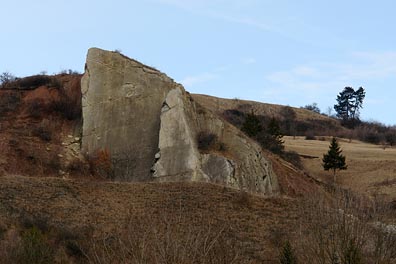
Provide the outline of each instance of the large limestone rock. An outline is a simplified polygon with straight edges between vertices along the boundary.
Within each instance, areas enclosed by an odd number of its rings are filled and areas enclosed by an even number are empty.
[[[95,48],[88,50],[85,73],[82,80],[82,87],[83,129],[82,150],[83,154],[93,155],[100,150],[108,150],[114,159],[121,160],[127,159],[133,166],[125,177],[119,176],[128,180],[147,180],[150,176],[150,169],[153,164],[153,158],[158,151],[157,147],[159,138],[160,116],[162,105],[168,92],[176,86],[173,80],[156,70],[114,52],[105,51]]]
[[[183,87],[162,73],[118,53],[93,48],[88,51],[86,69],[82,82],[83,125],[82,152],[86,155],[94,155],[97,151],[105,149],[109,151],[117,169],[116,179],[131,181],[207,181],[266,194],[277,194],[278,184],[270,162],[266,158],[261,148],[236,128],[216,116],[196,103]],[[202,132],[214,135],[222,145],[222,149],[208,149],[204,151],[198,149],[197,136]]]

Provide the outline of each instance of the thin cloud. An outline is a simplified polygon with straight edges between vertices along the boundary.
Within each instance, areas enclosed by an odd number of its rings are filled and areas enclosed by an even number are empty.
[[[318,89],[327,89],[327,83],[343,83],[347,85],[368,80],[372,80],[390,78],[396,76],[396,52],[356,52],[351,55],[350,58],[347,58],[348,62],[335,64],[333,63],[322,63],[307,65],[300,65],[284,71],[278,71],[270,73],[265,76],[265,79],[275,84],[278,84],[283,87],[294,87],[297,89],[302,89],[300,87],[306,87],[309,89],[313,89],[319,82]]]
[[[260,30],[267,31],[276,32],[280,34],[284,34],[272,24],[263,22],[245,15],[246,16],[237,15],[228,13],[224,10],[224,6],[230,6],[239,7],[252,8],[257,5],[257,1],[253,0],[248,1],[234,0],[229,1],[221,0],[211,0],[213,1],[205,0],[152,0],[160,3],[165,4],[179,8],[189,11],[193,13],[223,21],[247,26],[256,28]]]
[[[265,76],[264,90],[261,95],[264,101],[269,101],[277,103],[286,104],[291,101],[298,102],[302,105],[308,102],[318,102],[321,108],[323,109],[334,104],[335,97],[341,89],[347,86],[358,87],[362,85],[371,96],[365,101],[368,111],[365,107],[362,112],[370,113],[373,107],[383,104],[389,100],[389,95],[385,98],[383,94],[371,94],[370,91],[375,91],[375,84],[383,82],[384,80],[396,77],[396,52],[356,52],[345,58],[345,63],[321,63],[301,65],[282,71],[271,72]]]

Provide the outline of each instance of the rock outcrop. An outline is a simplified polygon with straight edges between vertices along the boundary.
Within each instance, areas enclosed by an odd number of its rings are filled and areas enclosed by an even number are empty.
[[[277,194],[278,184],[270,162],[266,158],[260,147],[236,128],[216,116],[196,103],[183,87],[159,71],[117,53],[93,48],[88,51],[85,73],[82,80],[83,129],[82,142],[82,153],[89,156],[106,149],[112,158],[113,166],[117,168],[116,179],[130,181],[208,181],[266,194]],[[203,133],[208,135],[217,142],[213,148],[200,149],[196,138]]]

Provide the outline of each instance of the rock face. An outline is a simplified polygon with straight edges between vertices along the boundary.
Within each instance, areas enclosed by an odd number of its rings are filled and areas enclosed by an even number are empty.
[[[118,53],[93,48],[88,51],[85,73],[82,80],[83,129],[82,142],[82,153],[89,156],[106,149],[112,158],[113,167],[117,169],[116,179],[130,181],[208,181],[266,194],[276,194],[278,190],[277,180],[270,163],[265,157],[260,147],[236,128],[216,116],[196,103],[182,87],[164,74]],[[213,147],[203,150],[198,148],[198,135],[204,133],[213,137],[217,142]]]
[[[121,162],[133,163],[133,168],[128,169],[128,175],[122,176],[127,180],[144,180],[150,178],[150,169],[153,163],[153,158],[158,151],[158,147],[161,108],[166,96],[170,90],[174,89],[175,83],[170,78],[151,68],[114,52],[109,52],[94,48],[88,51],[85,74],[82,79],[82,87],[83,129],[82,152],[89,155],[94,155],[97,150],[108,150],[114,158]]]

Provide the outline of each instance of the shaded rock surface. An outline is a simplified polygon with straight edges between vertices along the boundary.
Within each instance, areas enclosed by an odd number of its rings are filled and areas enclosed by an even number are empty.
[[[208,181],[266,194],[276,194],[278,190],[277,178],[273,171],[272,166],[260,146],[248,138],[235,127],[220,119],[209,111],[197,104],[181,85],[176,83],[164,74],[118,53],[93,48],[88,51],[85,75],[82,79],[83,130],[82,143],[82,153],[89,156],[100,150],[108,150],[114,163],[119,156],[128,157],[128,170],[118,172],[115,179],[130,181]],[[203,152],[198,149],[197,136],[201,132],[212,133],[224,147],[220,149],[213,149]]]

